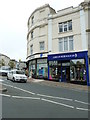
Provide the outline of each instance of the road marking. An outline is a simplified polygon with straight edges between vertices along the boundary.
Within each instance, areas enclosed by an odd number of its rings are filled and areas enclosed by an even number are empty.
[[[40,100],[40,98],[31,97],[27,97],[19,96],[12,96],[13,98],[24,99],[33,99]]]
[[[0,96],[11,97],[11,95],[1,94],[0,95]]]
[[[72,99],[64,98],[52,96],[45,95],[41,94],[36,94],[39,96],[51,98],[59,99],[63,100],[74,101]]]
[[[11,85],[9,85],[2,83],[3,85],[13,88],[17,89],[30,94],[35,95],[35,93],[29,91],[16,87],[15,87]]]
[[[29,93],[33,95],[35,95],[35,93],[29,91],[16,87],[13,88],[20,90],[24,92]]]
[[[59,105],[70,108],[72,108],[73,110],[74,106],[72,106],[65,104],[53,101],[47,99],[43,99],[43,97],[41,100],[51,103]]]
[[[90,109],[88,109],[80,108],[76,107],[77,110],[88,111],[90,111]]]
[[[5,80],[0,79],[0,83],[1,82]]]
[[[76,102],[88,105],[90,105],[90,103],[87,103],[82,101],[74,100]]]

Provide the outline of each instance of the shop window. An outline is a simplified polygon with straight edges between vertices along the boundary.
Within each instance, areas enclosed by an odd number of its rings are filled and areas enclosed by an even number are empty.
[[[58,81],[61,80],[61,65],[60,61],[49,61],[49,68],[50,74],[49,75],[49,79],[52,80]]]
[[[70,76],[72,82],[72,80],[75,81],[86,81],[86,68],[84,59],[80,59],[82,60],[72,60],[70,63]]]
[[[36,67],[36,61],[34,60],[32,61],[30,61],[29,64],[29,76],[31,76],[31,70],[32,72],[32,77],[35,77],[36,75],[36,70],[35,65]]]
[[[48,78],[48,70],[47,59],[38,59],[37,62],[37,77],[42,78]]]

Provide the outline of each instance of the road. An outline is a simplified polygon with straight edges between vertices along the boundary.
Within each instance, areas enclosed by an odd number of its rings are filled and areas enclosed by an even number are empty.
[[[72,90],[72,89],[50,86],[49,86],[35,82],[19,83],[10,81],[5,78],[1,78],[3,79],[0,79],[0,84],[7,88],[7,92],[0,93],[0,99],[2,96],[2,118],[88,118],[89,109],[90,104],[88,101],[88,92]]]

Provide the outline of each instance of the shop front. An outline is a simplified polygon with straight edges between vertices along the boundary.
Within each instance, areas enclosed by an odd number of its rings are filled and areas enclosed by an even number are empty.
[[[36,77],[36,60],[31,60],[33,61],[29,61],[29,76],[32,77],[30,76],[35,77]]]
[[[44,59],[37,59],[37,77],[40,78],[46,78],[47,80],[48,76],[48,71],[47,58],[42,58]]]
[[[75,81],[77,82],[81,82],[81,81],[87,84],[88,86],[89,84],[89,72],[88,57],[88,53],[87,51],[83,51],[81,52],[66,53],[64,54],[56,54],[48,55],[48,79],[51,80],[59,81],[64,82],[71,82]]]
[[[34,78],[43,78],[48,79],[48,69],[47,58],[42,58],[38,59],[39,58],[29,61],[29,76],[31,77],[32,76]],[[32,74],[32,75],[31,76],[31,74]]]

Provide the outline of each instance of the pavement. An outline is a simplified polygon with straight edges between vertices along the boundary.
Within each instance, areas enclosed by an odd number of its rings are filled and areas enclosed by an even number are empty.
[[[90,91],[90,86],[84,85],[75,84],[71,83],[62,82],[58,82],[47,80],[38,79],[28,78],[28,81],[26,82],[34,82],[38,84],[38,83],[44,85],[56,87],[61,87],[71,89],[77,90],[80,91],[78,90],[84,91],[88,91],[86,92]]]

